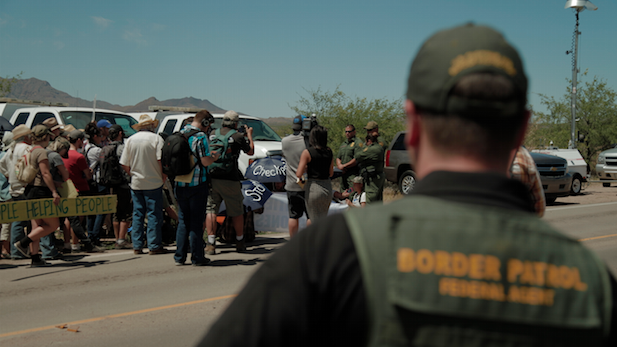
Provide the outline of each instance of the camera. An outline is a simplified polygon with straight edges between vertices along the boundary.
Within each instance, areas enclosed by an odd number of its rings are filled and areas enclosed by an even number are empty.
[[[241,133],[245,134],[247,131],[247,126],[246,124],[242,124],[240,125],[239,125],[237,130],[240,134]]]
[[[317,118],[316,114],[312,114],[310,117],[307,117],[303,120],[302,125],[302,131],[304,136],[307,137],[309,136],[310,132],[314,127],[318,125]]]

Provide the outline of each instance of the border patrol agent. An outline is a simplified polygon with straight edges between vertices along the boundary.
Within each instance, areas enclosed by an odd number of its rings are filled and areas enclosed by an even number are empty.
[[[387,205],[365,207],[316,221],[279,250],[259,269],[200,343],[224,346],[616,346],[615,280],[597,256],[578,242],[560,233],[536,216],[529,194],[522,183],[507,176],[510,163],[523,139],[530,114],[526,109],[527,80],[519,54],[500,34],[491,28],[469,24],[436,33],[423,44],[411,66],[405,109],[407,120],[406,145],[420,181],[410,196]]]
[[[363,148],[364,144],[362,140],[356,136],[356,130],[354,125],[348,124],[345,128],[345,132],[346,140],[341,145],[336,160],[337,168],[343,171],[342,178],[342,186],[344,191],[354,186],[352,182],[359,172],[359,168],[355,159],[355,153]]]
[[[359,174],[364,178],[367,204],[383,200],[383,187],[385,182],[384,167],[384,150],[377,137],[373,135],[367,135],[365,147],[360,150],[356,151],[355,158],[360,169]]]

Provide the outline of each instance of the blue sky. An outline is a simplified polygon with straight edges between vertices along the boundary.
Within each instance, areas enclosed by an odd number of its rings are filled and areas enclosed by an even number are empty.
[[[23,71],[23,78],[35,77],[47,81],[55,88],[87,100],[97,99],[124,106],[132,105],[152,96],[160,100],[193,96],[209,100],[218,106],[260,117],[292,117],[290,105],[294,105],[309,90],[320,89],[330,91],[337,87],[350,96],[396,100],[404,95],[406,78],[412,58],[426,38],[437,30],[471,21],[496,27],[522,52],[530,80],[530,104],[541,110],[537,93],[560,97],[566,92],[566,79],[572,76],[571,57],[564,53],[571,49],[575,18],[573,11],[564,9],[565,0],[456,0],[389,0],[235,1],[162,1],[158,0],[140,1],[56,1],[0,0],[0,77],[13,76]],[[617,91],[617,2],[613,0],[592,0],[599,9],[595,12],[585,11],[580,14],[580,30],[579,63],[582,71],[589,70],[588,80],[595,75],[603,78]]]

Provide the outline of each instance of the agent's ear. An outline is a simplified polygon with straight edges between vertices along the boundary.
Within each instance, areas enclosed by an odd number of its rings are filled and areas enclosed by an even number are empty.
[[[524,115],[525,119],[523,124],[517,137],[516,148],[520,147],[523,144],[531,115],[531,113],[529,110],[525,110]]]
[[[407,131],[405,140],[407,148],[415,147],[419,144],[421,126],[420,117],[412,101],[407,99],[405,102],[405,110],[407,117]]]

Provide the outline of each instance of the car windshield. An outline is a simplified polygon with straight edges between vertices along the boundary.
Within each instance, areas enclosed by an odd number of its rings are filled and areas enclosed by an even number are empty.
[[[103,119],[107,120],[112,124],[117,124],[122,127],[127,137],[137,132],[131,127],[138,122],[132,117],[125,115],[106,112],[98,112],[97,110],[95,118],[97,122]],[[61,111],[60,115],[64,123],[73,125],[77,129],[85,129],[85,127],[92,119],[92,112],[86,111]]]
[[[260,120],[252,119],[245,119],[241,118],[239,122],[239,126],[246,125],[253,128],[253,140],[258,141],[281,141],[280,136],[270,127],[264,122]],[[222,118],[216,118],[213,127],[218,129],[222,127]]]

